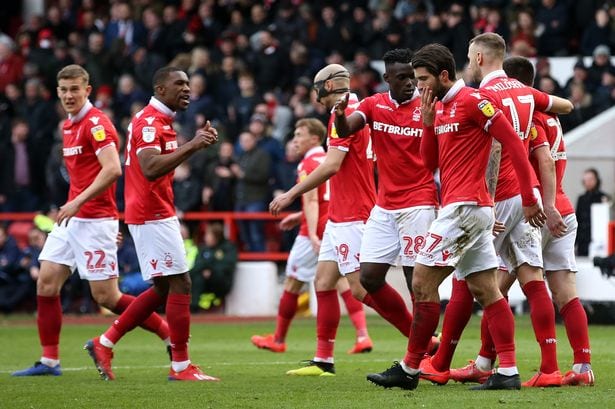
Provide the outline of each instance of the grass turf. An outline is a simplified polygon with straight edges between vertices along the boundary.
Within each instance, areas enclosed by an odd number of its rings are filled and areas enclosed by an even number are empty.
[[[615,351],[612,347],[615,327],[590,326],[593,357],[593,367],[597,380],[596,387],[576,387],[477,392],[468,390],[468,385],[451,383],[438,387],[422,380],[416,391],[385,390],[368,383],[364,376],[370,372],[379,372],[389,367],[392,361],[403,357],[407,341],[379,317],[368,317],[369,328],[375,347],[373,353],[349,356],[344,352],[353,345],[354,332],[348,320],[343,317],[336,346],[336,377],[293,377],[284,375],[287,370],[299,367],[299,361],[312,358],[315,348],[315,323],[313,319],[297,319],[290,329],[287,353],[277,354],[254,348],[249,341],[251,335],[271,332],[275,321],[251,322],[224,322],[192,324],[191,359],[207,373],[221,378],[222,382],[167,382],[168,358],[163,344],[153,335],[139,329],[126,336],[115,349],[114,367],[117,380],[112,382],[101,381],[90,359],[82,348],[86,340],[101,333],[107,325],[64,324],[61,337],[62,376],[21,378],[10,377],[12,371],[24,368],[37,360],[40,352],[35,322],[29,317],[25,323],[23,317],[7,317],[0,324],[0,408],[302,408],[396,408],[404,406],[430,408],[523,407],[576,408],[581,407],[604,408],[615,407]],[[539,365],[539,351],[532,332],[528,316],[517,317],[517,358],[523,381],[533,375]],[[479,343],[479,318],[474,316],[458,347],[453,363],[454,367],[465,365],[465,360],[475,358]],[[558,355],[562,373],[570,369],[572,355],[563,327],[558,325]]]

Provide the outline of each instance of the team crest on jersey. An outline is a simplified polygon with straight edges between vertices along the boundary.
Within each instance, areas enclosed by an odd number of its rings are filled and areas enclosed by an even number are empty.
[[[421,108],[419,107],[415,107],[412,116],[412,121],[416,121],[414,122],[420,121],[421,117]]]
[[[147,126],[142,128],[142,137],[144,142],[149,143],[153,142],[155,138],[156,134],[156,127]]]
[[[93,137],[97,142],[101,142],[105,140],[106,136],[105,130],[103,126],[102,125],[98,125],[91,128],[91,132],[93,136]]]
[[[456,114],[457,102],[454,102],[454,103],[451,109],[450,110],[450,118],[456,117],[455,116]]]
[[[491,118],[494,114],[495,116],[495,110],[493,106],[490,102],[486,100],[482,100],[478,105],[478,107],[481,111],[486,117]]]

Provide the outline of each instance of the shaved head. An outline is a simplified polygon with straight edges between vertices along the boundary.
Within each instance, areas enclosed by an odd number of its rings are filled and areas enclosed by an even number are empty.
[[[350,81],[350,74],[346,68],[339,64],[329,64],[319,71],[314,78],[313,88],[317,94],[317,101],[326,105],[328,104],[323,102],[323,98],[327,98],[331,95],[343,94],[349,91]]]
[[[314,83],[328,80],[333,78],[342,80],[346,79],[349,83],[350,75],[345,67],[339,64],[331,64],[326,66],[318,72],[314,78]]]

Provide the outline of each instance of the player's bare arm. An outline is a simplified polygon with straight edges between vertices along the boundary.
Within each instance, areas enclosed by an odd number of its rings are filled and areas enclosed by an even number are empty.
[[[335,127],[338,136],[342,138],[347,137],[362,129],[365,125],[365,121],[362,115],[354,111],[350,116],[346,116],[345,111],[348,105],[349,97],[350,93],[346,93],[343,97],[338,100],[334,106],[335,120]]]
[[[321,164],[301,182],[292,187],[289,191],[278,196],[270,203],[269,208],[270,212],[274,215],[278,215],[283,209],[287,207],[298,197],[306,192],[315,188],[335,174],[340,168],[347,152],[336,149],[329,149],[326,156],[325,161]]]
[[[171,153],[167,154],[162,154],[156,149],[144,149],[138,153],[139,163],[144,176],[150,181],[154,180],[169,173],[196,152],[209,146],[217,142],[217,131],[211,125],[208,120],[204,127],[197,131],[194,138]]]
[[[287,231],[292,229],[300,224],[303,213],[302,211],[298,211],[290,214],[281,220],[279,226],[281,230]]]
[[[319,211],[318,188],[315,188],[306,192],[302,196],[303,211],[305,215],[308,233],[308,237],[315,253],[319,254],[321,241],[317,234],[317,230],[319,218]]]
[[[92,183],[74,199],[61,206],[58,214],[57,222],[60,226],[64,221],[68,222],[79,210],[84,204],[104,191],[116,181],[120,177],[122,172],[118,153],[113,144],[111,144],[101,150],[97,157],[101,167],[101,169]]]
[[[543,204],[545,213],[547,218],[546,223],[549,230],[554,237],[560,237],[565,234],[567,227],[555,206],[556,190],[556,178],[555,163],[552,157],[548,146],[540,146],[531,153],[538,162],[540,181],[543,193]]]
[[[552,100],[552,105],[549,111],[553,113],[560,114],[567,114],[571,112],[574,108],[572,102],[567,99],[555,96],[551,96]]]
[[[492,198],[495,198],[496,189],[500,167],[501,156],[502,148],[501,143],[494,139],[493,139],[487,167],[486,176],[486,180],[489,193]]]

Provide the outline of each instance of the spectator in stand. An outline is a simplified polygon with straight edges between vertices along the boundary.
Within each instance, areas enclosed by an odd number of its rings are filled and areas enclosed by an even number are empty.
[[[276,165],[276,182],[274,186],[273,195],[274,198],[287,191],[294,186],[297,180],[297,167],[301,159],[298,155],[292,139],[285,144],[285,157]],[[283,229],[281,238],[280,251],[284,251],[288,252],[292,247],[294,241],[299,231],[299,224],[290,229]],[[301,199],[296,199],[287,209],[292,212],[301,211]]]
[[[103,84],[112,84],[114,77],[114,68],[117,63],[114,61],[114,57],[109,50],[105,49],[104,36],[101,32],[93,32],[88,37],[88,43],[87,47],[85,68],[92,73],[92,84],[94,89],[98,89]]]
[[[251,66],[254,71],[254,75],[256,83],[260,92],[265,92],[280,88],[284,88],[287,84],[288,78],[286,73],[286,69],[288,58],[284,50],[279,47],[279,41],[274,35],[273,31],[267,29],[259,32],[258,37],[259,41],[257,50],[254,56]]]
[[[611,52],[609,47],[605,45],[599,45],[594,49],[593,54],[593,60],[592,64],[589,68],[588,73],[589,79],[592,89],[597,89],[600,85],[602,81],[602,77],[603,73],[609,70],[612,66],[610,59],[611,57]]]
[[[22,57],[14,51],[15,47],[14,41],[7,35],[0,33],[0,93],[4,93],[5,89],[8,84],[16,84],[20,82],[23,76],[23,69],[24,61]]]
[[[610,67],[610,69],[603,73],[602,82],[601,86],[595,91],[594,96],[594,107],[597,114],[608,109],[615,105],[615,67]]]
[[[220,118],[216,105],[208,89],[208,83],[206,77],[202,74],[198,72],[190,76],[190,104],[186,110],[178,113],[175,120],[182,126],[182,134],[189,135],[194,135],[197,128],[196,117],[201,114],[208,120],[212,121]]]
[[[310,79],[306,77],[302,77],[297,80],[294,87],[294,91],[288,103],[289,107],[292,109],[295,119],[299,119],[312,116],[315,110],[311,100],[311,95],[312,83]]]
[[[20,117],[13,120],[10,139],[11,143],[8,147],[9,151],[7,162],[3,163],[5,167],[8,185],[7,193],[8,201],[6,204],[6,211],[20,211],[31,212],[37,210],[41,203],[41,199],[36,193],[41,191],[35,190],[34,175],[33,171],[35,166],[32,153],[33,148],[30,136],[30,130],[26,121]]]
[[[566,96],[574,104],[574,109],[570,114],[562,116],[560,119],[563,130],[567,131],[575,127],[584,123],[595,115],[595,109],[593,104],[592,95],[586,91],[584,84],[573,83],[570,87],[570,94]]]
[[[445,15],[445,24],[447,28],[447,42],[442,44],[446,44],[453,54],[455,59],[456,67],[460,68],[465,66],[467,61],[467,53],[468,43],[472,36],[472,32],[471,27],[468,21],[467,12],[462,2],[453,2]]]
[[[200,209],[201,202],[200,193],[202,190],[201,182],[197,176],[193,174],[189,161],[183,161],[175,170],[173,177],[173,188],[176,212],[178,213],[178,217],[182,217],[184,212],[196,211]]]
[[[190,35],[186,33],[186,21],[179,18],[177,8],[174,4],[169,4],[164,7],[162,17],[163,23],[162,32],[160,35],[162,38],[164,53],[167,60],[172,60],[177,54],[188,51],[191,48],[185,40],[190,39]]]
[[[536,46],[536,24],[534,18],[533,10],[529,9],[521,9],[517,14],[515,23],[513,25],[511,41],[510,42],[511,54],[515,56],[532,57],[536,56],[537,51]]]
[[[207,206],[210,211],[233,211],[235,207],[234,204],[234,195],[228,192],[234,192],[237,179],[232,170],[233,165],[236,165],[233,155],[233,145],[229,141],[220,143],[217,157],[209,164],[204,174],[204,187],[202,191],[202,203]]]
[[[140,46],[145,45],[146,36],[147,32],[140,20],[133,19],[133,14],[130,2],[119,1],[112,4],[110,11],[111,13],[111,20],[104,30],[106,48],[110,48],[119,43],[125,54],[130,54]]]
[[[238,131],[242,130],[249,122],[255,106],[262,101],[262,97],[257,92],[256,86],[253,75],[247,72],[239,74],[238,83],[240,93],[232,100],[228,114],[231,129],[236,132],[231,132],[232,135],[237,135]],[[231,139],[236,140],[234,136]]]
[[[129,74],[124,74],[119,78],[117,90],[114,100],[113,110],[116,120],[120,120],[131,117],[131,105],[136,102],[147,103],[147,94],[137,85],[133,76]]]
[[[257,146],[257,138],[249,131],[243,131],[239,137],[239,143],[243,152],[239,155],[238,163],[231,165],[231,169],[237,180],[235,195],[236,202],[235,210],[239,212],[265,212],[270,195],[269,184],[271,164],[271,159],[268,153]],[[247,251],[265,251],[264,229],[263,222],[259,220],[248,220],[239,222],[241,239]]]
[[[541,0],[541,6],[539,6],[536,15],[536,21],[539,25],[538,46],[538,55],[545,56],[564,56],[568,54],[568,45],[570,29],[570,22],[568,6],[566,1],[562,0]]]
[[[581,57],[575,64],[573,68],[573,75],[567,82],[564,88],[565,94],[570,95],[571,91],[571,86],[574,84],[579,84],[584,86],[586,90],[592,92],[592,85],[589,80],[587,67],[584,64]]]
[[[607,10],[603,8],[599,8],[595,13],[595,20],[584,31],[581,40],[581,44],[580,48],[581,54],[586,56],[591,55],[596,48],[597,47],[602,44],[609,45],[611,40],[611,28],[609,24],[609,16]]]
[[[575,245],[576,245],[576,252],[578,256],[588,256],[589,245],[591,241],[591,228],[592,224],[591,217],[591,204],[606,202],[609,200],[609,196],[601,190],[601,179],[598,172],[595,168],[587,168],[583,175],[582,182],[585,192],[577,198],[576,215],[578,223],[578,227]]]
[[[208,223],[206,227],[204,242],[199,248],[194,265],[190,272],[192,283],[192,290],[191,307],[192,311],[198,311],[199,307],[207,310],[212,306],[219,306],[224,298],[231,291],[238,257],[236,246],[225,237],[223,224],[217,223]]]

